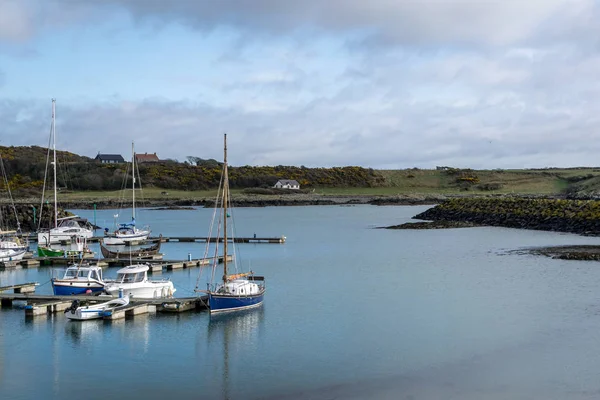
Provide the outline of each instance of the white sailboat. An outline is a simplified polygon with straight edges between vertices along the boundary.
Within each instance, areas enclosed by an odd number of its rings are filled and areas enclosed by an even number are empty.
[[[227,157],[227,136],[225,133],[224,138],[224,158],[221,182],[221,187],[218,194],[216,204],[216,209],[220,209],[221,215],[223,242],[223,265],[224,271],[221,283],[210,285],[208,289],[209,301],[209,310],[211,314],[216,313],[248,309],[260,306],[263,302],[265,291],[265,286],[264,277],[260,276],[255,276],[252,271],[245,273],[228,274],[228,228],[227,219],[232,216],[227,212],[230,207],[230,200]],[[218,244],[215,248],[215,255],[214,260],[218,259]],[[216,260],[213,266],[213,271],[217,265]],[[232,236],[232,242],[235,242]],[[215,212],[215,216],[219,213]],[[234,257],[234,261],[238,258]]]
[[[54,227],[48,230],[38,230],[38,245],[47,246],[51,244],[63,242],[69,242],[74,237],[89,238],[93,237],[94,231],[93,227],[86,219],[76,216],[72,216],[58,219],[57,192],[57,171],[56,148],[55,110],[55,104],[56,100],[52,98],[52,119],[51,136],[53,144],[53,173],[54,185],[53,189],[54,193]],[[40,209],[43,210],[43,200]],[[43,219],[40,214],[40,221]]]
[[[5,217],[2,212],[2,208],[0,205],[0,260],[2,262],[22,259],[28,249],[28,241],[20,239],[21,229],[17,213],[10,188],[8,177],[5,170],[1,153],[0,156],[0,168],[2,172],[3,185],[5,186],[10,204],[10,209],[13,210],[17,230],[2,230],[10,228],[10,225],[8,216]]]
[[[120,245],[143,242],[149,237],[151,232],[150,228],[146,225],[142,230],[136,227],[135,191],[136,175],[136,169],[134,143],[132,141],[132,219],[130,223],[120,224],[114,232],[105,231],[104,244],[109,245]],[[118,217],[118,213],[117,215],[114,217]]]

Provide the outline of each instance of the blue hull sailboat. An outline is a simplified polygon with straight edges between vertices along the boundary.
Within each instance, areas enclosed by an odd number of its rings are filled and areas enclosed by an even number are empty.
[[[214,313],[243,310],[260,306],[263,302],[265,291],[265,284],[264,277],[260,276],[255,276],[252,271],[244,273],[228,274],[228,238],[227,234],[230,202],[227,156],[227,150],[226,133],[224,136],[224,158],[221,182],[221,189],[217,197],[216,206],[222,212],[219,221],[223,224],[217,229],[223,233],[223,273],[222,282],[215,285],[209,285],[208,293],[209,299],[209,309],[210,313]],[[215,252],[218,252],[218,245],[215,245]],[[216,253],[214,260],[219,258]],[[216,260],[213,267],[216,268]]]

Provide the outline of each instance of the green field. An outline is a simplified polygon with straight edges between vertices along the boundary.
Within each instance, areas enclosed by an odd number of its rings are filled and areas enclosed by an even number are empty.
[[[568,191],[589,193],[600,189],[600,170],[591,168],[575,168],[569,169],[519,170],[464,170],[454,171],[414,169],[404,170],[377,170],[384,177],[384,183],[377,187],[316,187],[300,191],[303,195],[345,196],[359,196],[364,195],[375,196],[453,194],[563,194]],[[209,199],[216,195],[216,190],[197,191],[167,190],[159,188],[146,188],[137,195],[140,201],[146,200]],[[123,192],[119,191],[99,191],[61,192],[58,199],[65,201],[118,201],[121,197],[126,202],[131,200],[131,190]],[[232,190],[232,196],[245,195],[242,190]]]

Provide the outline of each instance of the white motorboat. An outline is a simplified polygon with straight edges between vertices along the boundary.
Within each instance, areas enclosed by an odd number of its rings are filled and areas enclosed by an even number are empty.
[[[79,300],[74,300],[71,306],[64,311],[68,319],[75,320],[85,320],[102,318],[105,312],[113,311],[115,308],[125,306],[129,304],[129,298],[126,296],[114,299],[103,303],[83,306]]]
[[[117,277],[115,281],[106,284],[104,288],[105,292],[111,295],[117,295],[121,289],[124,295],[136,298],[165,298],[172,297],[176,290],[170,280],[160,279],[162,280],[148,280],[147,273],[150,267],[146,264],[139,264],[125,267],[117,271]]]

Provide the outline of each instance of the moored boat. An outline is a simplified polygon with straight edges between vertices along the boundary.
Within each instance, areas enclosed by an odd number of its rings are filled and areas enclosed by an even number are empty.
[[[173,284],[170,280],[163,279],[157,280],[148,280],[147,273],[150,267],[146,264],[138,264],[128,266],[118,270],[116,281],[105,284],[104,291],[111,295],[118,295],[122,289],[123,294],[129,296],[136,298],[171,298],[176,290]]]
[[[87,305],[82,305],[79,300],[74,300],[70,307],[64,310],[64,312],[67,318],[73,320],[86,320],[102,318],[105,312],[112,311],[116,308],[125,306],[129,304],[129,297],[123,296],[125,297],[113,299],[103,303]]]
[[[74,264],[66,269],[63,276],[60,278],[53,278],[51,279],[54,295],[78,295],[88,293],[97,293],[103,291],[106,283],[103,278],[102,274],[102,270],[98,265],[80,264]]]
[[[126,223],[120,224],[118,228],[113,232],[109,232],[108,228],[105,230],[104,243],[108,245],[122,245],[143,242],[150,236],[151,231],[148,225],[140,229],[136,227],[136,203],[135,199],[136,183],[136,169],[134,145],[132,142],[132,164],[131,162],[132,170],[132,219],[130,223]],[[118,214],[114,216],[117,218]]]
[[[0,262],[15,261],[22,260],[26,253],[26,250],[18,249],[0,249]]]
[[[78,216],[71,216],[63,218],[58,218],[57,185],[57,170],[56,147],[55,110],[55,104],[56,100],[52,98],[52,113],[51,136],[53,144],[53,160],[51,163],[53,167],[53,179],[54,183],[53,190],[54,196],[53,207],[54,211],[53,222],[53,227],[48,230],[39,229],[38,234],[38,244],[48,246],[52,244],[69,241],[74,236],[85,238],[91,238],[94,233],[94,229],[90,223],[85,219]],[[42,206],[39,210],[43,210],[43,205],[44,199],[42,194]],[[42,221],[41,211],[39,220]],[[46,184],[44,177],[44,188]]]
[[[232,213],[227,211],[231,209],[230,202],[230,196],[229,189],[226,133],[224,136],[224,159],[222,173],[222,186],[219,192],[215,206],[220,210],[220,215],[222,230],[220,225],[217,232],[222,232],[223,238],[222,242],[223,246],[223,275],[221,283],[209,285],[207,292],[209,297],[209,310],[211,314],[216,313],[242,310],[260,306],[263,301],[266,288],[265,285],[264,277],[254,276],[254,272],[228,274],[228,218],[232,218]],[[218,244],[215,248],[215,260],[218,260]],[[213,265],[213,271],[217,266],[216,261]],[[232,246],[235,246],[235,240],[232,240]],[[215,225],[211,223],[211,228]],[[235,256],[233,260],[238,260]],[[221,242],[217,239],[217,243]]]
[[[111,250],[104,246],[103,242],[100,243],[101,252],[104,258],[123,258],[127,259],[134,258],[143,258],[158,254],[160,251],[162,239],[162,235],[160,235],[158,241],[150,247],[141,248],[129,250]]]
[[[90,258],[94,257],[94,253],[87,245],[87,239],[77,236],[72,236],[71,248],[60,248],[42,245],[38,243],[37,252],[39,257],[55,257],[80,258]]]

